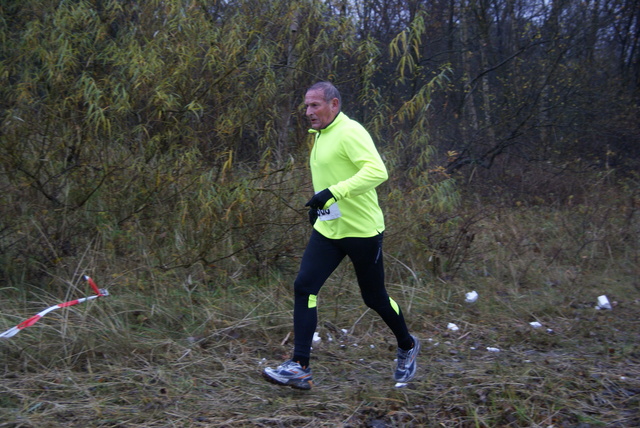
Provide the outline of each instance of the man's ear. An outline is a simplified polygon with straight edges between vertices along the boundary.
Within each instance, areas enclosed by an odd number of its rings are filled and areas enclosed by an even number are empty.
[[[338,110],[340,106],[339,107],[339,102],[338,98],[333,98],[331,101],[331,106],[333,110]]]

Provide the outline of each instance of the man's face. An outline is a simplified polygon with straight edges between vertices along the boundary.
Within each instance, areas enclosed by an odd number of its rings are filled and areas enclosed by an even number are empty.
[[[312,128],[318,130],[323,129],[330,124],[339,112],[339,102],[337,98],[335,98],[328,102],[324,100],[324,93],[320,90],[310,90],[305,94],[306,115],[310,120]]]

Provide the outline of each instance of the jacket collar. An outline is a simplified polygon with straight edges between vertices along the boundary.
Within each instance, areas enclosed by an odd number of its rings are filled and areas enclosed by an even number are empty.
[[[316,134],[329,131],[333,128],[337,126],[337,124],[344,120],[347,117],[341,110],[336,116],[331,123],[324,128],[317,130],[312,128],[307,132],[314,134]]]

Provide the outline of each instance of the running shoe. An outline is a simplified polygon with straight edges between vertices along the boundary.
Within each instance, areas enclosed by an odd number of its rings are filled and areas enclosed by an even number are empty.
[[[311,389],[312,383],[311,368],[304,368],[297,362],[289,360],[284,363],[275,369],[267,368],[262,372],[262,375],[267,381],[278,385],[289,386],[296,389],[307,390]]]
[[[416,360],[421,348],[421,344],[419,339],[412,335],[414,343],[413,349],[405,350],[398,348],[397,355],[397,367],[394,374],[394,377],[397,382],[408,382],[414,378],[417,368],[417,364]]]

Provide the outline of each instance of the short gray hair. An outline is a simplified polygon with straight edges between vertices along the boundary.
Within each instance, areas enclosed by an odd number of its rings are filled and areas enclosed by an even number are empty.
[[[326,81],[321,81],[323,82],[318,82],[312,85],[307,91],[315,90],[319,90],[323,93],[325,102],[330,102],[332,99],[337,98],[341,107],[342,103],[340,93],[336,87],[331,83]]]

